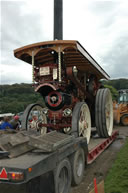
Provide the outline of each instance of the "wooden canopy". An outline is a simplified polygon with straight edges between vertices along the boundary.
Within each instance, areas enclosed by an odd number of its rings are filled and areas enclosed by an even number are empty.
[[[57,40],[53,41],[50,41],[37,43],[22,47],[15,50],[14,49],[14,54],[17,58],[22,60],[30,64],[32,64],[32,55],[34,55],[34,58],[35,66],[39,66],[45,64],[50,64],[55,63],[54,60],[54,52],[62,52],[63,54],[63,60],[65,64],[67,67],[74,66],[75,66],[81,71],[95,74],[99,79],[109,79],[109,76],[101,67],[92,57],[82,46],[78,41],[66,40]]]

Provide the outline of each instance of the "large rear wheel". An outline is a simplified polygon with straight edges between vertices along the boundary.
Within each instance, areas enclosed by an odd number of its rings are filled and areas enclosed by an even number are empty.
[[[113,106],[111,93],[109,89],[107,88],[103,89],[99,89],[96,96],[95,113],[95,118],[96,128],[99,136],[102,137],[107,137],[111,136],[113,129]]]
[[[88,106],[85,102],[78,102],[74,108],[73,110],[72,119],[72,128],[71,132],[73,133],[77,133],[77,136],[81,136],[86,138],[87,140],[87,144],[89,143],[91,132],[91,119],[90,112]]]

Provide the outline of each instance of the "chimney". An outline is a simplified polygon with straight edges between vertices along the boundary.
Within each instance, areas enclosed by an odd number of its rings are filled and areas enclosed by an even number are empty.
[[[55,39],[62,40],[63,40],[63,0],[54,0],[54,41]]]

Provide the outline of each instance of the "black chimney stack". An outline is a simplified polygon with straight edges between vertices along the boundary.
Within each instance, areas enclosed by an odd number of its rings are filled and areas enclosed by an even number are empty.
[[[62,40],[63,40],[63,0],[54,0],[54,41],[55,39]]]

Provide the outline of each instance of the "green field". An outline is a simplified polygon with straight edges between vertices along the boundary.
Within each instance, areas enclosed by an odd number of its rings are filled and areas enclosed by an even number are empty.
[[[105,193],[128,193],[128,139],[119,153],[118,152],[117,158],[109,172],[105,180]]]

